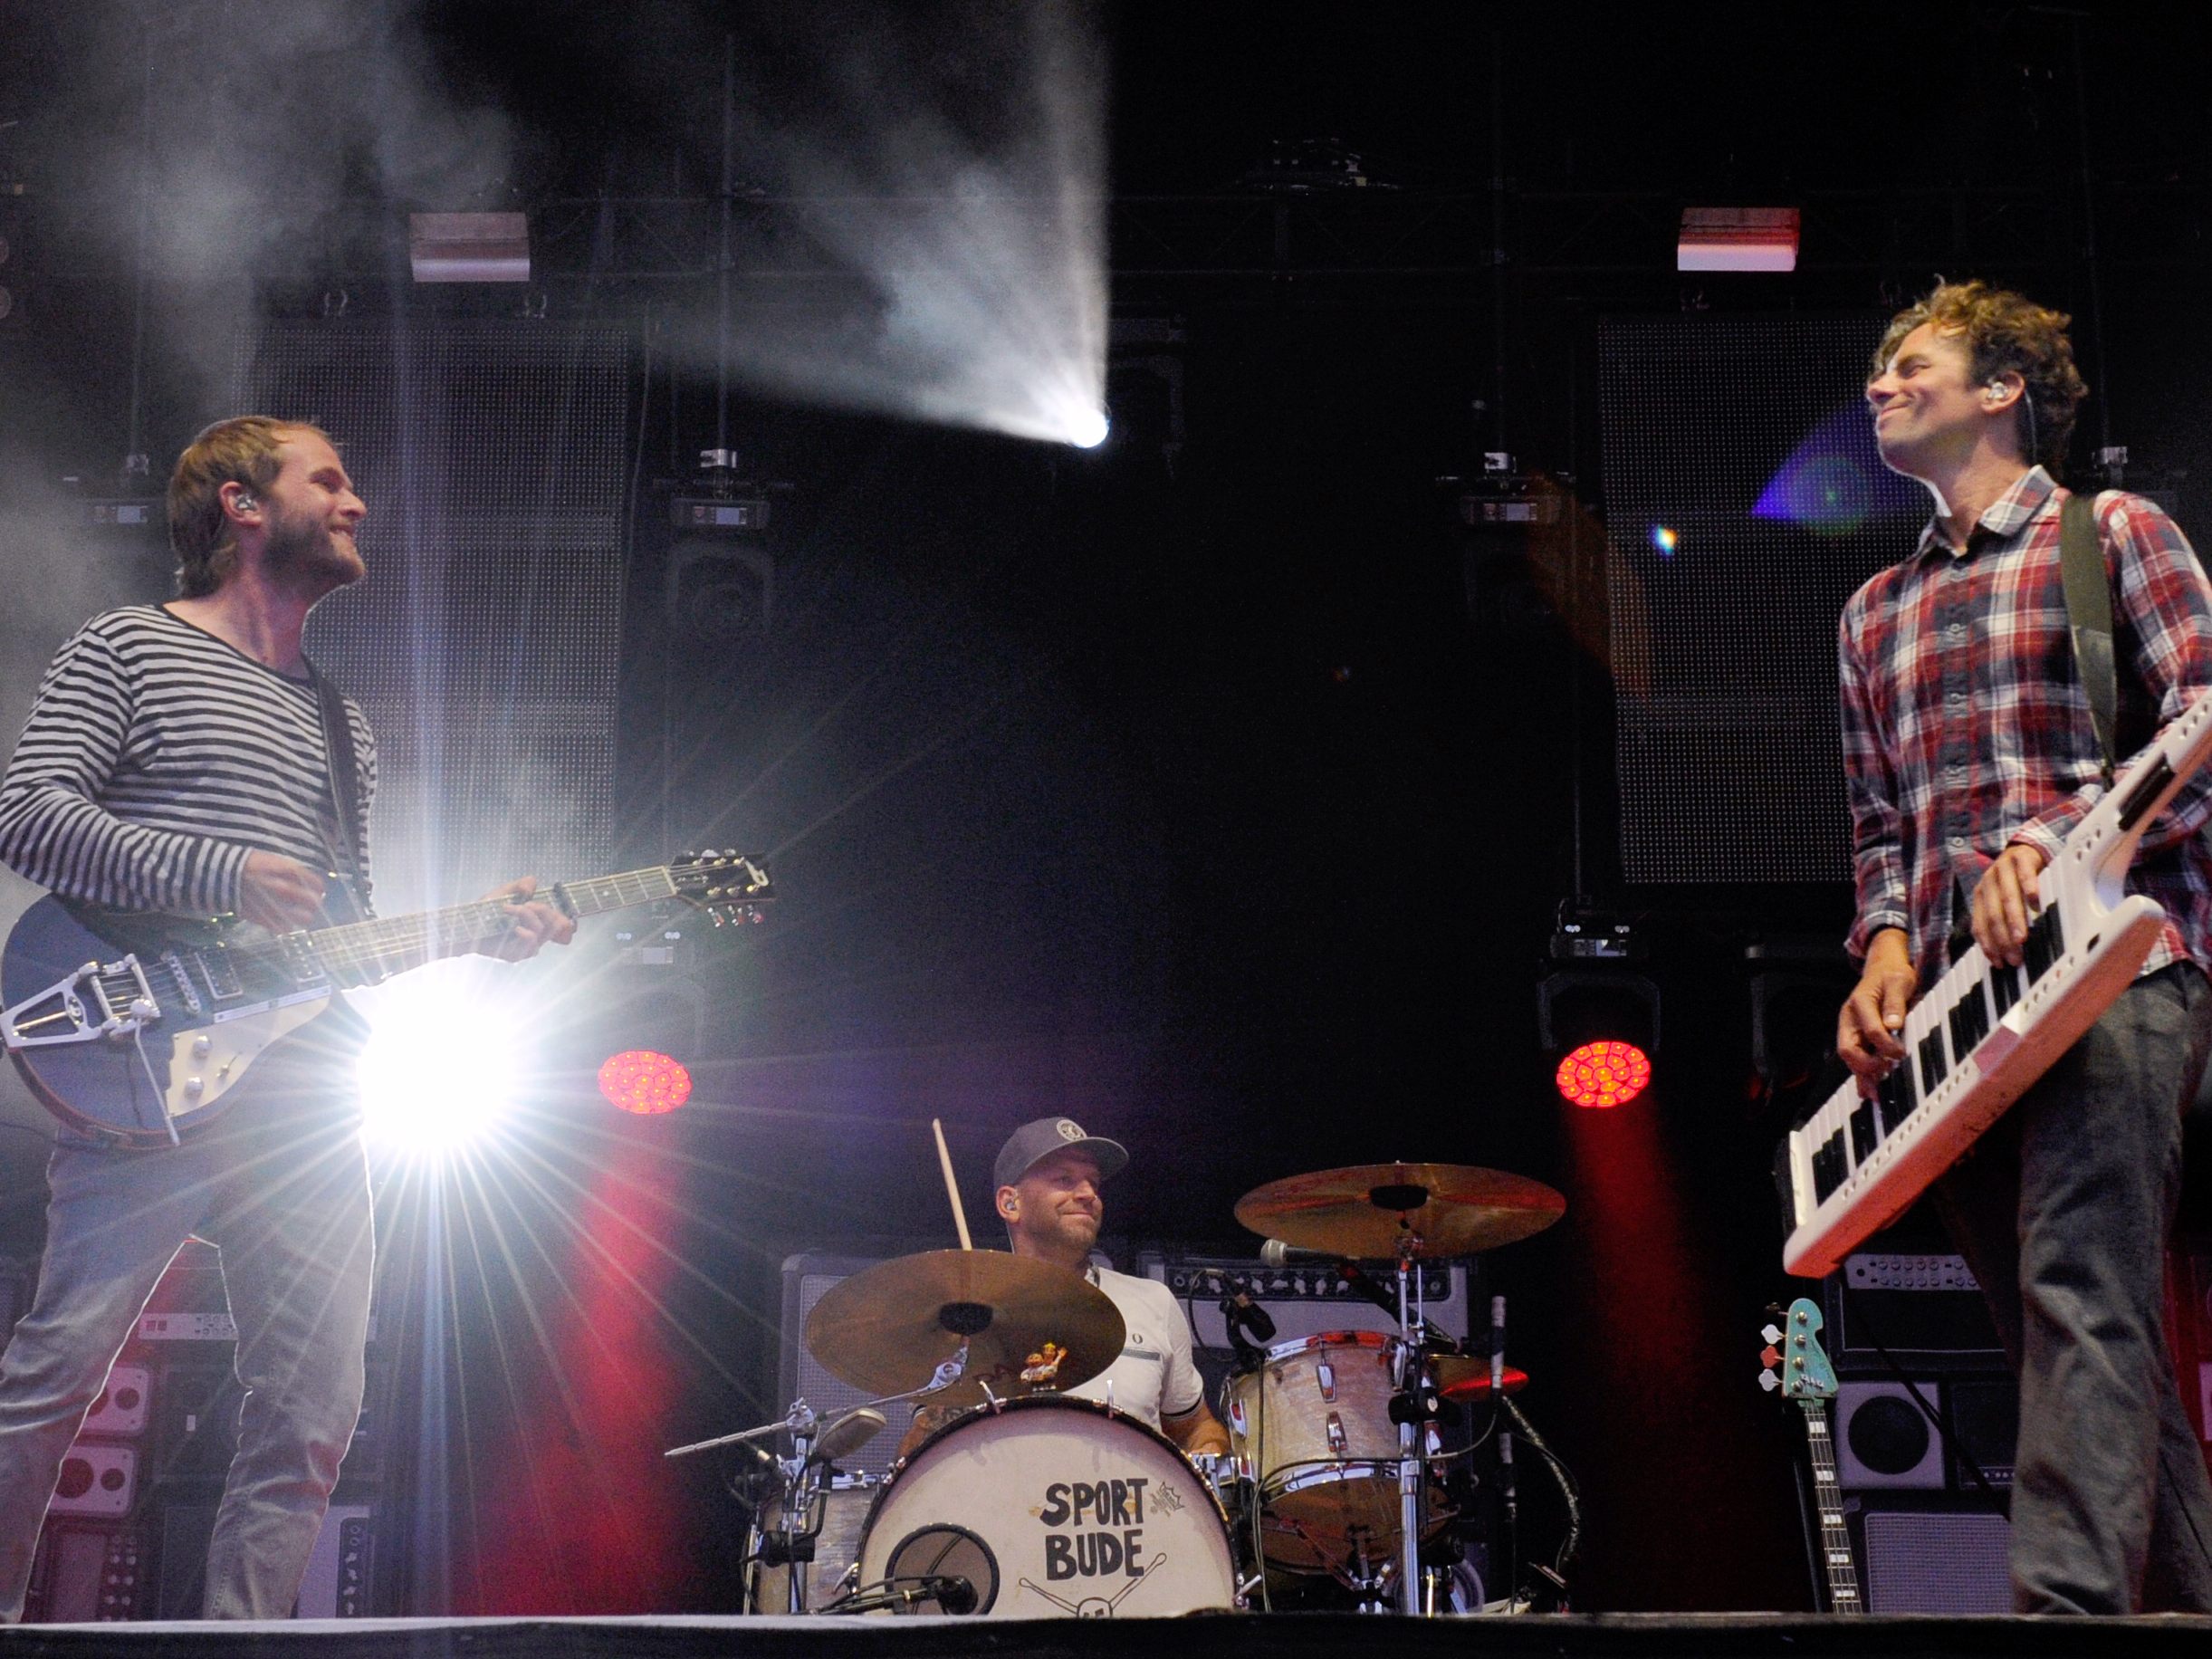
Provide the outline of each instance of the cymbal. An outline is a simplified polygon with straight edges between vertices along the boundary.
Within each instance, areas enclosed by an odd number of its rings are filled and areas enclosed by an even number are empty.
[[[1082,1275],[1048,1262],[995,1251],[942,1250],[892,1259],[841,1280],[817,1303],[805,1324],[805,1343],[817,1360],[841,1380],[876,1397],[921,1388],[966,1336],[971,1350],[962,1380],[927,1399],[934,1405],[982,1404],[984,1383],[1000,1399],[1072,1387],[1100,1375],[1120,1357],[1125,1339],[1125,1322],[1113,1301]],[[1049,1341],[1066,1352],[1050,1383],[1025,1383],[1020,1375]]]
[[[1346,1167],[1285,1178],[1255,1189],[1239,1201],[1234,1212],[1239,1223],[1263,1236],[1355,1260],[1395,1260],[1402,1251],[1419,1260],[1473,1255],[1530,1236],[1556,1222],[1566,1208],[1563,1195],[1540,1182],[1479,1166],[1400,1163]]]
[[[1489,1397],[1491,1392],[1489,1366],[1487,1357],[1444,1355],[1432,1360],[1440,1393],[1444,1399],[1455,1402],[1479,1401]],[[1506,1366],[1502,1375],[1502,1392],[1509,1395],[1518,1394],[1528,1383],[1527,1371]]]

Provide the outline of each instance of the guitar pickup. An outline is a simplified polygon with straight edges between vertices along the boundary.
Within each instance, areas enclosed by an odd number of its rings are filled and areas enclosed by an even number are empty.
[[[161,1018],[159,1006],[138,957],[131,954],[112,964],[88,963],[53,985],[0,1012],[0,1037],[8,1048],[16,1050],[128,1037]]]
[[[193,956],[213,1001],[219,1003],[238,1000],[244,995],[243,984],[235,968],[223,952],[216,950],[195,950]]]

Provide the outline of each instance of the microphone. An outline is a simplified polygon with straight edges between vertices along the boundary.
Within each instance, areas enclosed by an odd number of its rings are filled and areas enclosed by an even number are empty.
[[[1259,1255],[1262,1262],[1271,1267],[1307,1264],[1333,1265],[1345,1259],[1334,1252],[1297,1247],[1280,1240],[1271,1238],[1264,1241]]]
[[[872,1407],[863,1406],[849,1412],[833,1421],[822,1431],[809,1461],[816,1463],[831,1463],[857,1453],[886,1427],[887,1420],[882,1412]]]
[[[1501,1294],[1491,1297],[1490,1385],[1490,1398],[1495,1402],[1503,1400],[1503,1386],[1506,1299]]]
[[[1214,1289],[1222,1292],[1219,1306],[1232,1332],[1241,1332],[1256,1344],[1266,1344],[1277,1335],[1277,1326],[1269,1314],[1244,1290],[1226,1283],[1217,1272],[1211,1276]]]
[[[961,1616],[972,1614],[977,1607],[978,1595],[971,1580],[962,1576],[939,1576],[926,1581],[942,1612],[947,1616]]]

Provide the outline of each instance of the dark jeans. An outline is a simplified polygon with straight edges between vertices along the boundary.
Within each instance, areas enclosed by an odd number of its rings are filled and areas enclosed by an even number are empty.
[[[2020,1380],[2020,1428],[2012,1498],[2011,1568],[2016,1608],[2032,1613],[2131,1614],[2150,1607],[2212,1612],[2212,1479],[2179,1397],[2163,1323],[2164,1248],[2180,1186],[2182,1117],[2212,1049],[2212,986],[2196,965],[2178,964],[2140,979],[1936,1187],[1937,1207],[1981,1284]]]

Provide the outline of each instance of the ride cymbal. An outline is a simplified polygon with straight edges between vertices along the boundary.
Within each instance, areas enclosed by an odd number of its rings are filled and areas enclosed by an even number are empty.
[[[928,1399],[932,1405],[982,1404],[985,1384],[1000,1398],[1075,1386],[1104,1372],[1120,1356],[1125,1340],[1125,1323],[1113,1301],[1081,1274],[1043,1261],[995,1251],[942,1250],[886,1261],[839,1282],[817,1303],[805,1324],[805,1343],[817,1360],[841,1381],[877,1397],[921,1388],[965,1338],[971,1347],[962,1380]],[[1023,1374],[1049,1342],[1063,1353],[1050,1381],[1024,1381]]]
[[[1418,1260],[1474,1255],[1532,1235],[1556,1222],[1566,1208],[1563,1194],[1537,1181],[1479,1166],[1401,1163],[1347,1167],[1292,1176],[1257,1188],[1239,1200],[1234,1212],[1240,1223],[1265,1237],[1353,1260],[1395,1261],[1402,1252]]]

